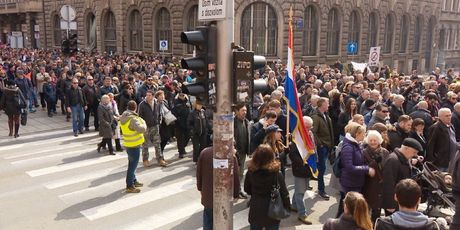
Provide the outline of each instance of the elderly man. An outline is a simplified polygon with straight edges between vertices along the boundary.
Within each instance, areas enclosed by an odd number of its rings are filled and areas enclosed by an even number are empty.
[[[424,151],[422,147],[418,141],[412,138],[406,138],[403,142],[401,148],[396,148],[388,157],[383,166],[383,187],[382,208],[384,208],[387,215],[393,213],[397,207],[397,203],[394,199],[395,190],[395,186],[399,181],[407,178],[411,178],[411,171],[410,160],[417,156],[418,152]],[[414,159],[411,163],[416,163],[418,159]],[[420,161],[424,159],[420,157]]]
[[[400,116],[404,115],[405,113],[405,112],[403,108],[403,104],[405,100],[404,96],[398,94],[394,96],[393,102],[389,109],[390,113],[390,124],[393,124],[397,122]]]
[[[377,123],[381,123],[386,125],[389,112],[389,109],[387,105],[381,103],[376,106],[374,111],[373,112],[372,117],[369,122],[368,125],[368,127],[372,127],[373,125]]]
[[[431,161],[435,165],[442,171],[446,172],[448,168],[450,162],[455,155],[458,149],[458,144],[456,140],[455,131],[452,125],[451,119],[452,115],[451,111],[447,108],[441,108],[438,112],[438,116],[439,120],[429,129],[428,141],[427,152],[427,161]]]
[[[308,218],[304,201],[304,195],[307,190],[310,186],[309,185],[310,178],[312,178],[311,170],[309,168],[308,164],[306,164],[295,143],[291,141],[289,157],[292,162],[292,170],[294,177],[294,194],[292,198],[292,204],[291,209],[297,212],[298,216],[298,220],[307,225],[311,225],[312,223]],[[312,138],[313,146],[316,148],[313,137],[313,133],[311,132],[311,128],[313,125],[313,121],[309,116],[304,116],[303,120],[305,128]]]
[[[414,120],[417,118],[419,118],[423,120],[425,125],[424,128],[424,136],[427,137],[428,137],[428,131],[431,126],[433,123],[433,119],[430,114],[430,112],[428,109],[428,103],[425,101],[421,101],[416,105],[417,109],[413,112],[408,115]]]

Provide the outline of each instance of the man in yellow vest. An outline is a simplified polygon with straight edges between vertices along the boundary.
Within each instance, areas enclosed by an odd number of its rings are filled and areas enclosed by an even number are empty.
[[[139,161],[140,155],[140,151],[141,147],[144,142],[144,133],[147,129],[145,121],[135,112],[137,108],[136,102],[131,100],[127,105],[127,110],[121,115],[120,120],[120,125],[123,135],[124,145],[126,149],[128,156],[129,161],[126,179],[127,188],[126,186],[126,193],[139,193],[140,189],[137,188],[144,185],[136,180],[135,172]]]

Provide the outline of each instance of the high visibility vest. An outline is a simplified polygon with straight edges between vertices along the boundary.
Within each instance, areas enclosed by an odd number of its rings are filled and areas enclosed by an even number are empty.
[[[144,142],[144,134],[130,129],[129,126],[130,123],[132,118],[123,124],[122,125],[120,121],[120,127],[122,131],[123,135],[123,139],[124,141],[123,145],[128,148],[132,148],[137,147],[143,144]],[[137,117],[137,116],[133,118],[136,119],[140,122],[144,122],[141,117]]]

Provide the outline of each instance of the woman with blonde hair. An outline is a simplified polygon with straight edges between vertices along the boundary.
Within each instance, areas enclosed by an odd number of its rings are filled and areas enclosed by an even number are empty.
[[[282,199],[284,208],[290,209],[289,193],[285,184],[283,175],[280,172],[280,162],[275,158],[275,154],[271,146],[262,143],[254,152],[252,158],[248,163],[248,171],[245,178],[244,185],[244,189],[247,194],[252,195],[249,204],[249,215],[248,220],[250,224],[250,229],[279,229],[280,220],[273,219],[268,216],[268,211],[270,200],[271,191],[276,182],[278,183],[280,195]]]
[[[368,211],[368,206],[366,201],[361,193],[355,192],[348,192],[345,197],[343,201],[344,209],[344,213],[339,218],[335,219],[328,219],[326,223],[323,226],[323,230],[346,229],[372,230],[372,223]]]

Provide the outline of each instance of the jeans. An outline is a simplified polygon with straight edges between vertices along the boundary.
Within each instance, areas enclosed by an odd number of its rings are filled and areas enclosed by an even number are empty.
[[[77,105],[75,106],[71,106],[72,122],[73,132],[75,133],[83,130],[84,114],[83,108],[81,105]]]
[[[250,224],[250,230],[263,230],[261,229],[270,230],[277,230],[279,229],[279,225],[280,225],[278,222],[277,224],[270,226],[265,226],[267,227],[260,226],[256,224]]]
[[[304,195],[307,189],[309,182],[310,179],[308,178],[294,177],[294,193],[292,199],[292,206],[299,211],[297,211],[299,217],[302,216],[306,215],[306,210],[304,202]]]
[[[139,161],[140,155],[140,147],[136,147],[134,148],[126,148],[126,149],[128,156],[128,166],[126,179],[126,183],[127,187],[133,187],[134,185],[134,181],[136,181],[136,179],[135,172]]]
[[[203,230],[213,230],[213,209],[211,208],[204,208],[203,213]]]
[[[324,176],[326,169],[326,160],[328,159],[329,149],[330,148],[324,147],[319,147],[318,150],[317,155],[318,153],[318,166],[317,164],[318,170],[318,191],[321,193],[325,193],[325,189]]]

